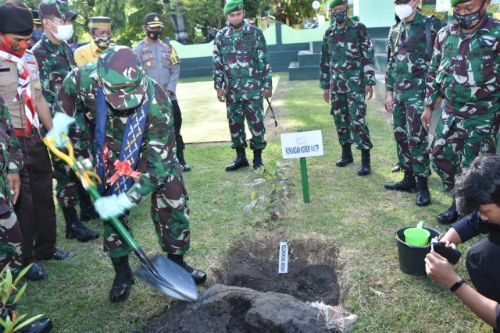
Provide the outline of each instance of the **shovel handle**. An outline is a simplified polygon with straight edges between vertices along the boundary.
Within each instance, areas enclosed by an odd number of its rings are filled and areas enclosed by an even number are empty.
[[[85,189],[90,194],[94,201],[100,198],[101,196],[92,179],[94,177],[98,182],[102,182],[96,174],[86,171],[74,157],[74,151],[71,143],[68,139],[66,146],[69,154],[67,154],[60,150],[55,145],[55,139],[45,137],[43,140],[44,144],[48,147],[51,152],[70,166],[73,171],[80,180]],[[139,246],[128,231],[117,217],[114,217],[108,220],[108,221],[113,227],[123,238],[128,245],[136,252]]]

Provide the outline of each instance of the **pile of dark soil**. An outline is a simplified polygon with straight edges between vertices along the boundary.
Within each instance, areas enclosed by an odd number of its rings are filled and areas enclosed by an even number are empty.
[[[147,327],[145,332],[182,333],[286,333],[290,332],[315,333],[335,332],[325,328],[319,319],[318,311],[305,302],[321,301],[330,305],[340,304],[341,296],[337,275],[338,265],[336,248],[331,240],[320,238],[297,239],[288,241],[289,251],[288,274],[278,274],[278,250],[279,238],[267,238],[258,240],[243,239],[235,243],[228,251],[227,259],[217,268],[212,271],[217,283],[206,291],[196,303],[175,302],[161,315],[152,319]]]
[[[233,287],[216,284],[210,288],[196,303],[175,303],[168,311],[152,320],[145,331],[149,333],[202,333],[206,332],[215,333],[278,333],[282,332],[321,333],[332,333],[336,330],[327,330],[318,319],[318,310],[302,302],[291,296],[272,292],[264,293],[247,288]]]

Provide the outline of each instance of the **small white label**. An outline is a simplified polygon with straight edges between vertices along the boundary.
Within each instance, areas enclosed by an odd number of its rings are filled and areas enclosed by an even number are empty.
[[[282,155],[284,159],[318,156],[324,155],[323,149],[322,133],[319,129],[314,131],[299,132],[291,133],[287,133],[281,134]]]
[[[279,274],[288,273],[288,246],[286,242],[280,242],[279,251],[279,263],[278,272]]]

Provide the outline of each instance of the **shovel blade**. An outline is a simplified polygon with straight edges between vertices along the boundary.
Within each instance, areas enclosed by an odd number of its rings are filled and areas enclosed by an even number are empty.
[[[151,261],[152,268],[144,264],[136,271],[135,275],[144,281],[154,288],[171,297],[184,301],[196,301],[198,297],[198,291],[195,283],[190,273],[174,262],[161,255],[156,255]]]

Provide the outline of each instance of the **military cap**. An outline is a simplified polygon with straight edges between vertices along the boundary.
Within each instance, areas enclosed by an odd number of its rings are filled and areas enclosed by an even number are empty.
[[[53,16],[65,20],[72,20],[76,18],[77,14],[70,10],[69,4],[68,4],[67,0],[43,0],[39,6],[39,14],[42,19],[46,17]]]
[[[329,5],[328,5],[330,9],[337,6],[345,4],[349,3],[348,2],[347,0],[330,0]]]
[[[102,84],[107,102],[116,110],[123,110],[136,108],[141,105],[144,96],[145,88],[145,76],[143,71],[139,66],[136,56],[131,49],[125,46],[114,46],[102,52],[97,61],[97,73]]]
[[[17,3],[7,3],[0,6],[0,32],[14,34],[22,36],[30,36],[32,33],[34,25],[33,22],[33,17],[30,9],[21,4]]]
[[[451,0],[451,6],[454,7],[459,4],[471,1],[472,0]]]
[[[37,10],[32,10],[33,19],[33,23],[36,25],[42,25],[42,21],[39,15],[39,11]]]
[[[227,0],[224,7],[224,14],[226,15],[232,12],[244,9],[243,4],[243,0]]]
[[[91,17],[90,19],[89,28],[93,29],[97,29],[101,28],[102,29],[106,29],[111,28],[112,20],[110,17],[99,16],[97,17]]]
[[[149,13],[146,15],[145,16],[144,21],[144,25],[147,27],[154,28],[159,27],[164,28],[164,26],[162,22],[162,18],[160,14],[156,13],[152,12],[154,13]]]

